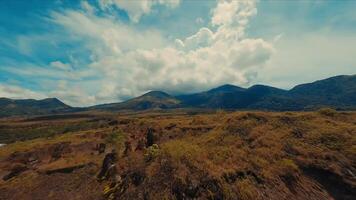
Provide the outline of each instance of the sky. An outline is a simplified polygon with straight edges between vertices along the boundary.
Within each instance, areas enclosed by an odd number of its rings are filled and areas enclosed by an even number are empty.
[[[20,99],[25,98],[39,99],[51,97],[55,97],[72,106],[88,106],[98,104],[123,101],[152,90],[161,90],[173,95],[191,93],[207,90],[225,84],[232,84],[243,87],[249,87],[255,84],[262,84],[287,89],[299,84],[344,74],[356,74],[356,1],[340,0],[238,0],[233,1],[195,0],[188,1],[182,0],[60,0],[47,1],[39,0],[0,0],[0,97]]]

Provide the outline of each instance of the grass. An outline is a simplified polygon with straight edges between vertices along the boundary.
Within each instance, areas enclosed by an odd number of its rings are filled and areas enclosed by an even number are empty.
[[[312,167],[325,170],[332,174],[337,174],[341,180],[347,180],[351,183],[355,184],[349,177],[347,170],[352,171],[354,161],[356,157],[356,113],[352,112],[329,111],[307,112],[271,113],[263,112],[227,112],[186,114],[158,113],[140,113],[133,115],[118,116],[118,121],[122,118],[128,122],[117,125],[115,130],[107,126],[100,128],[92,128],[86,131],[74,131],[67,134],[56,135],[50,138],[42,138],[9,144],[0,150],[0,157],[5,157],[16,151],[28,151],[48,145],[67,141],[73,144],[80,144],[86,142],[103,142],[114,147],[121,153],[125,147],[125,141],[132,143],[133,151],[126,155],[120,153],[117,165],[119,173],[128,186],[120,198],[136,199],[146,195],[148,199],[163,197],[169,199],[176,198],[172,188],[176,188],[179,193],[204,199],[216,197],[220,195],[227,199],[260,199],[263,193],[266,198],[275,199],[280,194],[285,194],[291,196],[304,194],[291,192],[291,190],[298,190],[297,186],[301,185],[308,190],[310,195],[319,194],[314,184],[320,184],[315,180],[308,178],[309,182],[303,182],[307,176],[303,170]],[[103,156],[91,156],[87,154],[83,155],[78,152],[74,152],[46,166],[52,168],[60,166],[89,162],[96,159],[95,163],[99,163]],[[135,150],[139,140],[146,140],[146,129],[151,127],[154,131],[156,145],[142,150]],[[132,174],[139,174],[143,181],[135,185],[131,179]],[[307,198],[307,196],[299,196],[300,199]],[[330,183],[337,186],[339,183]]]
[[[87,130],[91,130],[106,126],[105,122],[99,121],[78,121],[66,122],[68,121],[63,122],[59,121],[59,122],[46,123],[40,122],[42,123],[13,123],[7,124],[2,128],[0,128],[1,133],[0,136],[0,143],[4,143],[6,144],[11,143],[17,141],[21,141],[32,140],[38,138],[49,138],[57,135],[75,132]]]

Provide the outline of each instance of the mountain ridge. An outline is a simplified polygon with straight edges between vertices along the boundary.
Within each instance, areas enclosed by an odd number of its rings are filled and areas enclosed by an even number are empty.
[[[326,106],[338,109],[356,109],[356,75],[340,75],[308,83],[299,84],[289,90],[285,90],[278,88],[266,85],[257,84],[247,88],[244,88],[230,84],[225,84],[205,91],[189,94],[178,95],[174,96],[162,91],[150,91],[144,94],[126,101],[115,103],[101,104],[88,107],[78,108],[72,107],[55,98],[48,98],[40,100],[28,99],[20,99],[0,98],[0,116],[5,117],[9,116],[24,115],[54,114],[64,112],[90,111],[94,110],[115,111],[128,110],[136,111],[152,109],[196,108],[218,109],[247,110],[251,109],[256,110],[287,111],[311,110]]]
[[[75,110],[77,110],[72,107],[68,105],[67,105],[58,99],[56,98],[46,98],[41,100],[29,99],[16,99],[4,98],[0,98],[0,117],[6,117],[22,115],[33,115],[54,114],[59,113],[70,112]]]

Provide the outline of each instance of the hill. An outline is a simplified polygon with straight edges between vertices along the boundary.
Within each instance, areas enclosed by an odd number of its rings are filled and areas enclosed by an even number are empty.
[[[325,105],[329,105],[337,107],[342,107],[355,106],[356,102],[356,75],[351,76],[337,76],[322,80],[316,81],[312,83],[303,84],[296,86],[289,91],[289,95],[293,98],[306,102],[305,104],[313,105],[314,104]]]
[[[342,75],[320,80],[310,83],[298,85],[290,90],[286,90],[264,85],[255,85],[248,88],[244,88],[228,84],[203,92],[173,96],[161,91],[152,91],[135,98],[130,99],[126,101],[118,103],[103,104],[85,108],[74,108],[66,105],[57,99],[31,100],[15,100],[4,98],[0,98],[0,117],[23,115],[32,115],[51,114],[55,113],[99,110],[110,111],[136,111],[160,109],[174,109],[178,108],[191,109],[216,109],[239,110],[254,110],[287,111],[315,110],[324,107],[330,107],[341,110],[356,110],[356,75]]]
[[[12,99],[4,98],[0,98],[0,116],[5,117],[9,116],[22,115],[37,115],[50,114],[66,112],[71,111],[71,107],[65,104],[59,100],[55,98],[49,98],[41,100],[27,99],[16,100]]]
[[[255,85],[247,89],[231,85],[226,85],[204,92],[193,94],[176,96],[181,101],[183,107],[219,108],[226,109],[246,109],[283,111],[292,110],[313,110],[326,106],[341,109],[356,109],[356,75],[347,76],[343,75],[317,81],[311,83],[298,85],[288,91],[268,86],[260,85]]]
[[[241,109],[248,108],[248,106],[257,102],[263,99],[263,97],[273,95],[281,95],[285,94],[285,91],[280,89],[267,86],[260,85],[256,85],[251,87],[247,89],[231,85],[224,85],[205,92],[187,95],[176,96],[181,101],[183,106],[191,107],[210,108],[233,109]]]
[[[99,105],[91,107],[90,108],[90,109],[109,110],[114,111],[121,110],[131,110],[136,111],[150,109],[160,109],[177,108],[179,104],[179,100],[171,96],[166,93],[159,91],[152,91],[143,95],[129,100],[121,103],[116,103]]]

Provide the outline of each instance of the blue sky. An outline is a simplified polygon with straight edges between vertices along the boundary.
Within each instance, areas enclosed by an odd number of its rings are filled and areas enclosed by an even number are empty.
[[[41,0],[21,1],[0,0],[0,96],[14,98],[36,98],[56,97],[73,106],[84,106],[96,104],[121,101],[151,90],[161,90],[174,94],[197,92],[228,83],[246,87],[256,84],[266,84],[287,89],[299,84],[336,75],[356,73],[356,61],[354,57],[356,50],[356,1],[329,1],[325,0],[309,1],[248,0],[234,1],[205,1],[159,0],[146,1],[100,0],[81,1],[63,0],[45,1]]]

